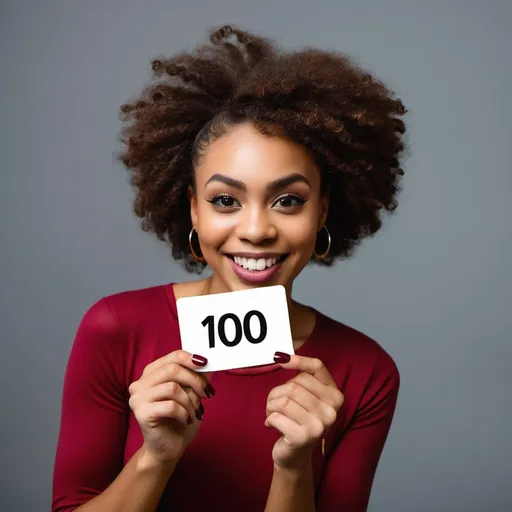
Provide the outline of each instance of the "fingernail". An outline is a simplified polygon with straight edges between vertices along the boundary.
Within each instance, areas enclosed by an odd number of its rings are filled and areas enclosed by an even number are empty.
[[[200,403],[198,409],[199,412],[201,416],[204,414],[204,407],[202,403]]]
[[[187,422],[188,424],[192,424],[193,422],[192,418],[189,416],[188,415]]]
[[[290,361],[291,357],[290,355],[282,352],[277,351],[274,356],[274,361],[277,363],[286,363]]]
[[[195,354],[192,357],[192,362],[198,366],[203,367],[207,364],[207,360],[205,357]]]
[[[207,398],[211,398],[215,395],[216,391],[215,390],[211,384],[207,384],[209,385],[204,389],[205,395],[206,393]]]
[[[202,415],[198,409],[196,412],[196,417],[199,421],[203,421],[203,419]]]

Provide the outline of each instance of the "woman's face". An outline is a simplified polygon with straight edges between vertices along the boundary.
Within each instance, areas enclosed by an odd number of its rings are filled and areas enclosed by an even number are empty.
[[[232,291],[262,286],[283,284],[289,292],[293,281],[310,260],[314,249],[317,233],[325,222],[328,206],[328,195],[321,196],[320,172],[306,149],[281,136],[266,136],[259,133],[250,123],[234,126],[225,136],[210,144],[195,171],[196,191],[190,194],[192,222],[197,231],[201,251],[213,272],[212,285],[218,291]]]

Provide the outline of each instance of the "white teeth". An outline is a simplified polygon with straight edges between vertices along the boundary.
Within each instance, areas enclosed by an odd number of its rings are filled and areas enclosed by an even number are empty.
[[[256,271],[261,271],[272,266],[276,264],[280,257],[253,259],[255,258],[246,258],[234,256],[235,263],[240,266],[249,270]]]
[[[260,271],[265,269],[266,267],[266,260],[264,259],[258,259],[256,263],[256,270]]]

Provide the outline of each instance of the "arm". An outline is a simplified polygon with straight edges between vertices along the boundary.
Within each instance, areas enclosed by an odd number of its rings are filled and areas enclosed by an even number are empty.
[[[176,463],[163,466],[152,460],[145,452],[142,446],[130,460],[118,476],[107,489],[85,504],[73,510],[79,512],[155,512],[166,485],[176,466]]]
[[[301,471],[286,470],[274,464],[274,471],[269,494],[266,505],[265,512],[279,511],[280,512],[315,512],[314,493],[312,466],[310,458]]]
[[[354,420],[333,449],[320,485],[316,501],[318,512],[366,512],[372,485],[379,460],[387,438],[396,406],[400,382],[399,372],[392,360],[387,358],[386,368],[379,368],[379,372],[369,383]]]
[[[64,381],[60,430],[54,466],[52,512],[70,512],[76,510],[87,512],[98,511],[148,512],[155,510],[169,477],[174,469],[173,464],[163,467],[150,460],[142,447],[123,468],[124,443],[129,413],[128,397],[123,370],[127,338],[121,330],[106,299],[101,299],[86,312],[79,326],[70,355]]]
[[[299,370],[298,374],[283,385],[273,388],[267,398],[265,426],[277,429],[282,435],[273,447],[274,473],[265,510],[268,512],[279,511],[315,512],[313,471],[312,466],[312,455],[314,448],[336,421],[337,414],[343,403],[344,397],[323,362],[319,359],[276,352],[274,359],[285,368]]]

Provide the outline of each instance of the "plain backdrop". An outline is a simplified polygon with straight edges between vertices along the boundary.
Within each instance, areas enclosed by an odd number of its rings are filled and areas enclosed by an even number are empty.
[[[169,249],[153,235],[142,232],[131,210],[133,195],[126,172],[114,159],[119,131],[118,108],[149,81],[150,58],[191,48],[204,41],[207,28],[231,22],[276,39],[290,50],[309,45],[347,52],[395,91],[409,109],[407,140],[411,154],[404,163],[403,189],[397,214],[384,216],[384,228],[361,245],[352,257],[329,270],[307,268],[295,285],[296,298],[373,337],[393,356],[401,373],[402,385],[394,421],[376,474],[369,512],[502,512],[512,510],[510,380],[512,349],[512,247],[511,98],[512,3],[508,1],[419,0],[283,1],[87,1],[13,0],[0,3],[0,106],[1,212],[0,499],[0,510],[25,512],[49,510],[54,457],[59,427],[62,384],[68,356],[80,318],[91,304],[107,294],[186,279],[188,275],[172,260]]]

